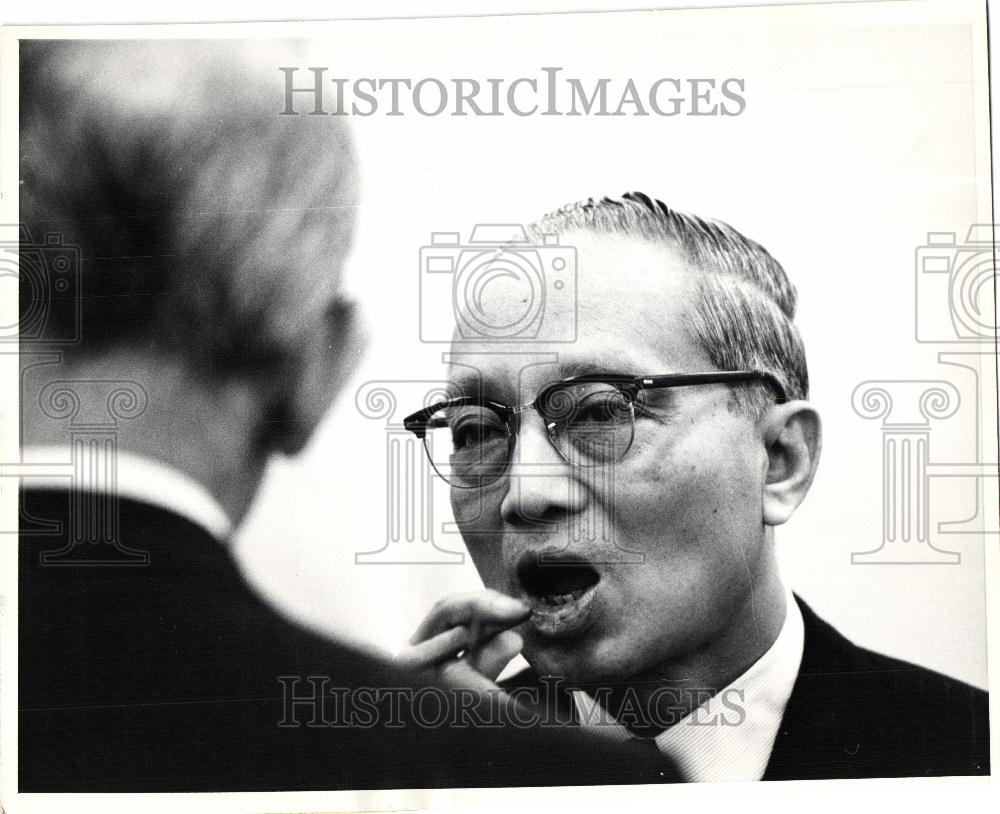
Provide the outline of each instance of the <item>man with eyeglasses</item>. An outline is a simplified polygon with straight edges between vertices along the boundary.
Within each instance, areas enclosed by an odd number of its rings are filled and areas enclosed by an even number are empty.
[[[519,651],[532,667],[503,684],[517,701],[557,719],[600,728],[622,742],[638,740],[675,762],[687,781],[988,774],[987,694],[951,678],[858,647],[827,624],[781,582],[775,556],[775,529],[790,518],[810,489],[821,451],[821,418],[809,403],[805,351],[795,323],[796,293],[779,264],[764,248],[723,223],[683,214],[639,192],[564,206],[527,229],[539,243],[552,234],[578,251],[578,302],[546,302],[548,328],[576,326],[574,342],[455,341],[449,369],[455,395],[408,417],[406,426],[421,438],[436,472],[449,483],[455,517],[487,591],[439,601],[400,656],[408,664],[454,671],[456,661],[492,680]],[[523,311],[523,299],[498,276],[474,305],[481,325],[512,325]]]

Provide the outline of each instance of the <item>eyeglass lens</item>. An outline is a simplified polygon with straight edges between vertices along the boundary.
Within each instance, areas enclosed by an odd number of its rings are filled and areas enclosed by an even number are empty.
[[[601,466],[621,459],[631,444],[634,433],[634,411],[631,399],[614,386],[606,383],[571,384],[545,389],[534,405],[544,420],[550,441],[564,459],[575,466]],[[425,448],[437,473],[451,484],[463,488],[472,488],[495,482],[507,472],[514,448],[512,429],[500,414],[490,406],[477,404],[454,404],[445,406],[430,416],[426,426]]]

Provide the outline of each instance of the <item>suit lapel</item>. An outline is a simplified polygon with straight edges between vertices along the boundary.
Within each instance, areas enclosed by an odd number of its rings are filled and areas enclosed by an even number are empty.
[[[858,673],[856,663],[860,650],[816,615],[804,601],[796,597],[804,622],[804,643],[802,660],[797,678],[784,713],[763,780],[800,779],[826,775],[832,764],[849,760],[853,750],[857,750],[859,739],[856,722],[866,719],[863,710],[866,699],[854,692],[853,682]]]

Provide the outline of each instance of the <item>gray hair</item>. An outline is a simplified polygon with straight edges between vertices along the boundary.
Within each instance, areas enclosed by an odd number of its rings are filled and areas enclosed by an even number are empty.
[[[333,117],[281,116],[281,74],[260,69],[269,62],[238,43],[222,41],[29,41],[21,43],[20,124],[20,212],[34,245],[53,234],[80,250],[79,287],[70,303],[53,298],[48,319],[56,335],[71,333],[71,326],[58,324],[83,316],[79,343],[65,350],[68,360],[122,350],[171,355],[215,376],[279,365],[334,303],[353,228],[356,167],[346,125]],[[30,308],[31,287],[22,286],[21,314]]]
[[[568,205],[546,215],[527,228],[532,238],[540,241],[545,234],[562,234],[576,230],[632,237],[655,243],[660,241],[679,251],[696,271],[704,272],[698,278],[695,311],[687,316],[689,333],[719,370],[755,369],[773,374],[780,381],[789,399],[805,399],[808,395],[808,374],[803,342],[793,321],[798,297],[780,264],[761,246],[725,223],[679,212],[640,192],[629,192],[619,198],[590,199]],[[732,390],[737,409],[754,418],[761,417],[769,401],[765,386],[753,385]]]

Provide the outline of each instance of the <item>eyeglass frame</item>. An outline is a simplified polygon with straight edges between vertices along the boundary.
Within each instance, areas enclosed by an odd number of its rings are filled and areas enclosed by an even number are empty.
[[[513,461],[513,452],[520,427],[513,427],[513,419],[530,409],[535,409],[542,417],[546,417],[537,406],[552,390],[576,384],[607,384],[613,386],[628,398],[630,405],[634,405],[639,394],[645,390],[714,384],[729,384],[752,381],[759,381],[771,387],[775,394],[777,404],[787,403],[788,399],[785,389],[777,377],[765,371],[747,370],[665,374],[645,376],[631,376],[619,374],[588,374],[557,381],[543,387],[531,402],[515,407],[473,396],[461,396],[436,403],[403,418],[403,426],[421,441],[432,467],[438,471],[426,445],[427,423],[433,414],[449,406],[475,405],[490,408],[502,419],[508,431],[507,463],[502,473],[493,479],[469,486],[455,484],[437,472],[451,487],[463,489],[476,489],[498,482],[507,474]],[[547,439],[563,460],[572,465],[574,464],[559,447],[552,436],[553,422],[545,427]],[[633,433],[628,445],[616,460],[621,461],[634,443],[634,429],[635,417],[632,413]]]

